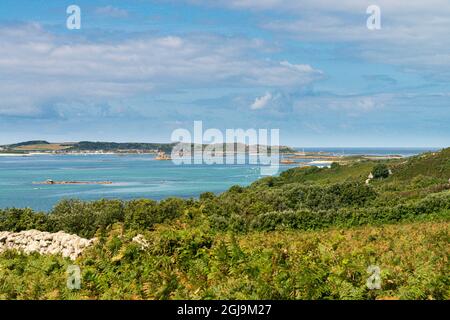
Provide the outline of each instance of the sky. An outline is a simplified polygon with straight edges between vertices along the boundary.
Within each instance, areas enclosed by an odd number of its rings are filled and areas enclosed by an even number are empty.
[[[449,147],[450,134],[450,0],[340,0],[130,0],[126,1],[98,0],[2,0],[0,4],[0,144],[32,140],[63,142],[86,140],[128,142],[169,142],[173,131],[180,128],[192,130],[195,121],[203,121],[203,128],[232,129],[280,129],[281,144],[299,147]],[[81,29],[67,29],[67,8],[76,4],[81,10]],[[369,5],[380,7],[381,29],[370,30],[367,26]]]

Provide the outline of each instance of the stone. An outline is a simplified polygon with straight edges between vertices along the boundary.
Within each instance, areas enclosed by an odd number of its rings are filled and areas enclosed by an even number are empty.
[[[149,243],[142,234],[139,234],[133,238],[132,241],[135,242],[140,245],[141,249],[143,250],[149,247]]]
[[[29,230],[16,233],[4,231],[5,232],[0,232],[0,252],[4,252],[6,250],[15,250],[29,254],[35,252],[41,254],[58,255],[75,260],[83,251],[85,249],[94,243],[96,239],[85,239],[75,235],[68,234],[62,231],[55,233],[43,232],[36,230]]]
[[[46,247],[50,244],[48,242],[42,239],[41,239],[39,243],[41,247]]]

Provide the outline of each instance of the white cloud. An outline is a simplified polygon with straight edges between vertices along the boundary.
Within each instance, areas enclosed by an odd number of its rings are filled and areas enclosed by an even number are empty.
[[[251,107],[252,110],[256,110],[261,109],[267,106],[267,105],[272,99],[272,94],[268,92],[264,95],[260,97],[257,97]]]
[[[127,10],[115,7],[108,5],[110,6],[99,7],[95,9],[95,13],[101,15],[103,15],[115,18],[125,18],[129,16],[129,12]]]
[[[280,36],[302,41],[329,43],[351,43],[353,50],[352,54],[367,60],[379,63],[388,63],[405,67],[412,70],[426,71],[433,67],[433,72],[446,73],[445,78],[450,78],[450,61],[447,56],[450,49],[450,39],[448,35],[450,28],[450,0],[414,0],[404,1],[382,0],[342,0],[333,2],[328,0],[219,0],[213,2],[208,0],[185,0],[191,3],[219,6],[237,10],[263,11],[266,15],[260,26]],[[367,6],[377,4],[381,10],[381,30],[371,31],[366,28],[366,20],[369,16],[366,12]],[[278,15],[271,15],[275,10]]]
[[[399,95],[387,94],[361,95],[341,95],[319,94],[320,95],[309,96],[305,96],[300,99],[296,99],[293,103],[294,105],[293,109],[295,113],[303,113],[307,111],[312,112],[325,112],[329,111],[341,113],[342,112],[349,116],[360,116],[376,110],[380,110],[386,107],[390,102],[399,97]]]
[[[281,64],[280,65],[296,70],[300,72],[309,73],[322,73],[321,71],[315,70],[309,65],[301,64],[292,64],[287,61],[283,61],[279,63]]]
[[[209,0],[185,0],[177,2],[187,2],[195,4],[210,5],[219,6],[237,9],[258,10],[273,10],[285,12],[292,14],[308,11],[316,11],[341,12],[350,13],[359,12],[362,8],[363,12],[370,5],[376,4],[385,9],[391,11],[404,12],[420,12],[424,13],[431,12],[450,12],[450,3],[446,0],[430,0],[426,1],[420,0],[409,0],[408,2],[387,0],[343,0],[332,2],[329,0],[304,0],[300,1],[296,0]]]
[[[181,37],[177,36],[142,36],[125,40],[95,43],[73,40],[69,42],[46,31],[38,24],[30,24],[14,28],[6,27],[0,28],[0,95],[0,114],[14,114],[33,113],[37,115],[43,112],[42,107],[48,105],[57,105],[74,101],[96,103],[132,97],[141,94],[150,94],[212,87],[221,88],[301,88],[321,77],[321,72],[308,65],[295,65],[288,62],[279,62],[253,57],[252,52],[261,53],[268,49],[268,45],[260,40],[241,38],[227,38],[216,36],[202,35]]]

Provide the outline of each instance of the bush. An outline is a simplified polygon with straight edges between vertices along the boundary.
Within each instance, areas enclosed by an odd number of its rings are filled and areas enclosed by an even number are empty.
[[[201,196],[199,197],[200,201],[207,201],[211,200],[215,198],[215,194],[212,192],[205,192],[199,195]]]
[[[0,231],[6,231],[19,232],[25,230],[33,229],[37,229],[45,232],[48,228],[48,216],[43,213],[36,213],[31,209],[28,208],[24,209],[17,209],[14,208],[10,209],[0,210]]]
[[[238,185],[235,185],[231,187],[228,192],[233,193],[240,193],[244,192],[244,188],[243,187]]]
[[[91,202],[86,202],[70,199],[59,202],[49,214],[49,219],[53,231],[57,231],[62,230],[69,233],[74,233],[84,237],[93,237],[98,229],[103,229],[117,222],[123,222],[123,203],[119,200],[102,200]]]
[[[340,164],[336,162],[332,162],[331,166],[329,167],[332,169],[337,169],[341,167],[341,166]]]
[[[389,168],[384,164],[377,164],[373,169],[373,171],[372,172],[375,179],[383,179],[389,177]]]
[[[186,202],[184,200],[177,198],[168,198],[159,202],[158,210],[158,214],[156,218],[156,222],[159,223],[180,217],[183,213],[187,206]]]
[[[158,205],[156,201],[145,199],[141,199],[137,200],[133,200],[126,203],[124,209],[124,217],[125,227],[131,229],[136,230],[140,230],[150,228],[156,221],[156,217],[158,213]]]

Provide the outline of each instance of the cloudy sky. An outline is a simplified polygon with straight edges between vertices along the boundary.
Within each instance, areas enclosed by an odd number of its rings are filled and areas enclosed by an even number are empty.
[[[192,0],[74,0],[70,1],[48,0],[2,0],[0,4],[0,143],[11,143],[26,140],[72,141],[87,140],[168,142],[173,130],[180,128],[192,129],[194,120],[203,120],[205,128],[255,128],[280,129],[282,143],[294,146],[449,146],[450,136],[450,1],[446,0]],[[66,8],[73,3],[81,8],[81,30],[68,30]],[[368,5],[377,4],[381,10],[381,30],[369,30],[366,25]]]

